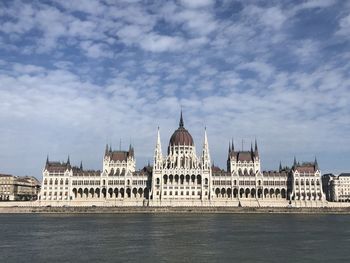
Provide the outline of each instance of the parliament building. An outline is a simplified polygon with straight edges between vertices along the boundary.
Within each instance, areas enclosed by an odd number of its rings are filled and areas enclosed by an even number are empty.
[[[198,156],[193,138],[185,126],[181,111],[179,125],[170,138],[166,153],[162,152],[160,132],[158,127],[153,163],[146,166],[140,170],[136,170],[136,162],[134,149],[131,145],[127,151],[114,150],[107,144],[104,155],[102,171],[87,170],[81,166],[72,166],[69,159],[65,162],[51,162],[48,157],[43,172],[43,180],[39,199],[43,205],[52,204],[62,204],[74,206],[199,206],[252,206],[256,207],[271,206],[323,206],[325,199],[322,186],[321,174],[316,160],[309,163],[298,163],[294,157],[294,162],[291,168],[280,166],[278,171],[261,171],[261,165],[257,142],[247,151],[236,150],[233,142],[229,143],[227,159],[227,170],[212,165],[207,134],[205,129],[202,147]]]

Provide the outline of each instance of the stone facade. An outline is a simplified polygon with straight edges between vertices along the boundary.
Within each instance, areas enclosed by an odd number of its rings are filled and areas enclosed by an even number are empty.
[[[23,177],[3,174],[0,174],[0,201],[24,201],[35,200],[37,199],[40,187],[40,182],[34,177],[27,176]]]
[[[107,145],[104,154],[102,171],[84,170],[81,163],[80,167],[71,166],[69,159],[65,163],[47,161],[43,173],[43,185],[40,198],[46,204],[51,201],[79,204],[113,206],[117,205],[152,206],[284,206],[297,201],[313,201],[315,206],[322,205],[325,198],[322,190],[321,173],[316,162],[299,164],[295,161],[292,168],[281,168],[277,171],[261,171],[261,163],[257,141],[252,145],[248,151],[237,151],[233,142],[229,143],[227,163],[227,170],[220,169],[211,163],[208,137],[205,129],[200,154],[197,155],[195,144],[191,135],[185,127],[183,117],[181,112],[179,125],[170,138],[166,154],[163,154],[159,127],[154,153],[153,166],[149,165],[140,170],[136,170],[136,162],[134,150],[131,145],[127,151],[115,151]]]
[[[291,182],[292,183],[291,190],[292,190],[291,195],[291,200],[303,200],[303,201],[307,200],[316,201],[316,200],[323,201],[326,199],[323,190],[321,177],[321,173],[318,167],[317,161],[315,158],[315,162],[311,163],[306,163],[298,164],[294,159],[294,164],[291,171],[291,177],[292,175]]]
[[[331,199],[328,201],[337,202],[350,202],[350,173],[342,173],[336,176],[333,175],[328,178],[330,178],[328,186],[329,199]]]

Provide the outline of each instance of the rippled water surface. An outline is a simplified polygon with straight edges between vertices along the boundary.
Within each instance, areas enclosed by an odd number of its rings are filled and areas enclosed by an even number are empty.
[[[0,262],[184,262],[342,262],[350,262],[350,215],[308,215],[202,214],[103,214],[99,215],[85,214],[57,215],[31,214],[5,215],[0,213]]]

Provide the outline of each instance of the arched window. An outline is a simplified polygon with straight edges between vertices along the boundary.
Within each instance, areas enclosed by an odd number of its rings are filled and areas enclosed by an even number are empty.
[[[207,186],[208,182],[208,178],[205,178],[205,183]]]
[[[69,184],[69,180],[67,178],[65,181],[66,186],[67,185]]]
[[[47,179],[44,180],[44,185],[47,185]]]
[[[160,184],[160,179],[158,177],[156,180],[156,184]]]
[[[52,185],[53,184],[53,180],[51,179],[50,178],[49,184]]]

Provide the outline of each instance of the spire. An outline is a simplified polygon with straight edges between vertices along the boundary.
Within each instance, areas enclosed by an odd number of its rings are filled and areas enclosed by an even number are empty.
[[[230,154],[232,149],[231,148],[231,142],[229,142],[228,154],[229,153]]]
[[[204,140],[203,149],[202,158],[203,166],[207,168],[208,170],[210,167],[210,158],[209,147],[207,135],[206,129],[205,127],[204,136]]]
[[[131,144],[130,142],[129,149],[129,155],[133,157],[134,155],[134,149],[132,145]]]
[[[159,160],[162,158],[161,142],[160,135],[160,130],[158,125],[157,136],[157,141],[155,151],[155,158]]]
[[[105,155],[107,155],[109,150],[108,149],[108,144],[106,144],[105,153]]]
[[[109,152],[112,152],[112,149],[110,145],[109,150]]]
[[[161,143],[160,134],[160,129],[158,125],[157,136],[157,147],[159,145],[160,147]]]
[[[181,111],[180,118],[179,127],[182,128],[184,127],[183,117],[182,112],[182,108]]]
[[[280,160],[279,169],[280,173],[282,170],[282,165]]]
[[[208,146],[208,142],[206,128],[205,126],[204,137],[204,145],[207,146]]]
[[[315,170],[318,170],[318,164],[316,156],[315,155],[314,167],[315,165]]]
[[[251,153],[253,153],[253,146],[251,141]]]
[[[70,165],[70,156],[68,154],[67,165]]]
[[[258,152],[257,140],[255,138],[255,152]]]
[[[81,160],[80,166],[80,170],[83,170],[83,165]]]
[[[296,157],[294,155],[294,159],[293,166],[295,167],[297,164]]]
[[[233,152],[234,150],[234,139],[232,137],[232,145],[231,148]]]
[[[47,157],[45,167],[47,168],[49,165],[49,155],[47,155]]]

